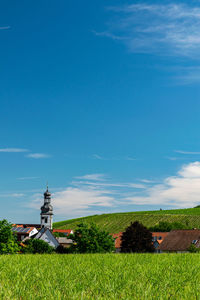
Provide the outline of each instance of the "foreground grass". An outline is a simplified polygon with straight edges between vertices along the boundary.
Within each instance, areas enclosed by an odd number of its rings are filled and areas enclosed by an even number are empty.
[[[127,255],[121,254],[95,254],[93,255],[30,255],[0,256],[0,299],[107,299],[200,299],[200,254],[131,254]]]
[[[117,213],[97,215],[91,216],[75,219],[64,221],[58,222],[53,224],[54,228],[65,229],[75,229],[78,223],[82,222],[90,223],[94,223],[111,233],[117,233],[121,231],[124,231],[126,227],[130,225],[131,222],[137,221],[141,222],[144,226],[149,227],[157,225],[160,221],[174,222],[178,222],[190,227],[200,228],[200,208],[191,208],[189,209],[183,209],[155,211],[134,212],[122,213]]]

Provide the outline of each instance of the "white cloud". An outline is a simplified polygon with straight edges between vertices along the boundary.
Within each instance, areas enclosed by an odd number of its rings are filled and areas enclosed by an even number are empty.
[[[94,154],[92,155],[93,159],[103,160],[105,159],[101,156],[97,154]]]
[[[11,28],[10,26],[2,26],[1,25],[0,30],[7,30]]]
[[[4,197],[8,198],[6,197],[11,198],[17,198],[22,197],[25,195],[22,193],[0,193],[0,198],[3,198],[1,197],[6,198]]]
[[[138,183],[124,183],[108,182],[101,182],[85,181],[74,181],[73,184],[76,185],[86,185],[98,187],[115,187],[126,188],[143,189],[145,188],[145,185]]]
[[[36,159],[49,158],[50,156],[50,155],[42,153],[31,153],[27,155],[26,156],[26,157]]]
[[[40,178],[38,177],[20,177],[16,179],[20,180],[32,180]]]
[[[101,156],[97,154],[93,154],[92,157],[93,159],[102,160],[116,160],[116,161],[120,160],[124,160],[133,161],[137,160],[136,158],[129,156],[121,156],[105,157]]]
[[[176,154],[177,153],[189,155],[199,155],[200,153],[200,152],[184,151],[180,150],[175,150]]]
[[[87,174],[87,175],[75,177],[77,179],[89,180],[96,181],[101,181],[106,179],[106,176],[103,174]]]
[[[200,65],[199,67],[196,63],[194,66],[178,67],[176,65],[176,70],[175,70],[177,74],[174,78],[179,85],[189,85],[194,83],[198,84],[200,81]],[[172,69],[174,69],[173,67]]]
[[[110,7],[109,9],[115,12],[115,17],[112,22],[109,22],[108,30],[98,34],[123,41],[131,51],[142,53],[154,53],[168,55],[195,56],[199,58],[200,48],[200,9],[199,5],[189,5],[176,2],[178,3],[162,4],[151,4],[144,3],[128,5],[125,5],[121,7]]]
[[[138,159],[131,157],[128,156],[123,159],[130,161],[134,161]]]
[[[167,159],[171,161],[184,160],[188,159],[186,158],[190,159],[187,157],[188,158],[184,157],[167,157],[169,156],[165,157],[165,159]]]
[[[80,177],[75,177],[75,180],[68,187],[60,189],[54,190],[52,196],[52,202],[56,215],[60,215],[72,218],[75,217],[104,212],[110,212],[118,208],[120,204],[130,203],[124,199],[127,194],[130,190],[132,196],[136,191],[147,188],[146,186],[140,183],[135,183],[123,182],[125,183],[112,182],[110,178],[104,174],[88,174]],[[38,193],[33,195],[33,197],[30,203],[30,206],[38,209],[40,207],[43,200],[40,193],[39,195]]]
[[[162,184],[156,184],[152,187],[146,189],[146,194],[144,197],[143,195],[134,197],[127,197],[126,200],[129,200],[131,204],[144,205],[159,205],[160,207],[164,206],[185,207],[190,207],[195,206],[200,204],[200,162],[197,161],[183,166],[177,174],[176,176],[171,176],[165,179]]]
[[[0,148],[0,152],[7,153],[15,153],[28,152],[29,150],[28,149],[18,148]]]
[[[141,182],[146,183],[150,183],[148,184],[155,183],[155,181],[154,180],[144,179],[140,179]]]
[[[144,189],[147,187],[143,184],[130,183],[126,185],[128,186],[127,187],[139,189]]]
[[[54,209],[55,215],[64,215],[67,217],[81,216],[89,214],[91,212],[91,214],[99,212],[98,208],[111,208],[114,203],[114,199],[111,194],[109,190],[100,190],[92,188],[76,187],[69,187],[60,191],[53,193],[52,198],[52,202]],[[34,195],[34,199],[31,203],[30,206],[38,209],[41,205],[42,201],[41,195],[37,194],[38,195]]]
[[[54,209],[56,215],[70,218],[105,212],[123,211],[125,207],[129,207],[133,206],[133,210],[140,206],[145,205],[157,207],[167,207],[182,208],[193,207],[200,204],[200,163],[198,160],[197,162],[189,163],[182,166],[175,176],[169,176],[159,183],[146,179],[139,180],[146,184],[139,183],[123,182],[122,183],[114,182],[111,179],[99,180],[101,174],[91,174],[83,176],[84,180],[80,181],[75,179],[67,188],[53,189],[52,202]],[[40,194],[34,194],[30,202],[29,206],[38,209],[43,201],[41,192]]]

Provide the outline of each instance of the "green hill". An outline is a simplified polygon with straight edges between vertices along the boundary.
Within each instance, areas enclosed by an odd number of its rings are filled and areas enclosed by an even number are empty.
[[[96,215],[80,218],[63,221],[55,223],[53,227],[58,229],[75,229],[78,223],[82,222],[91,223],[95,223],[103,229],[104,229],[111,233],[116,233],[124,230],[131,222],[138,221],[144,225],[148,227],[153,226],[157,224],[161,221],[174,222],[178,222],[190,227],[200,228],[200,208],[178,209],[174,210],[150,211],[135,212],[117,213]]]

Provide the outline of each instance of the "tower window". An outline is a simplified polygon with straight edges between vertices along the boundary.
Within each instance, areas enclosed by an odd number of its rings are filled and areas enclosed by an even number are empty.
[[[45,218],[45,223],[49,222],[48,221],[48,218]]]

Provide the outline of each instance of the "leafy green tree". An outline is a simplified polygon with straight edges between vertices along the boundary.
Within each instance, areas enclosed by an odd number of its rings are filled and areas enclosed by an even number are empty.
[[[17,253],[19,250],[19,248],[16,237],[13,233],[11,229],[12,228],[12,224],[8,222],[8,221],[4,219],[5,220],[0,221],[0,254],[10,254]]]
[[[52,247],[46,242],[42,240],[36,239],[30,239],[24,242],[25,246],[24,248],[23,246],[22,252],[25,253],[34,253],[32,254],[41,253],[39,254],[48,253],[52,253],[54,250],[54,248]]]
[[[154,249],[152,241],[152,235],[150,231],[145,227],[137,221],[133,223],[132,222],[130,226],[126,228],[125,232],[123,232],[121,239],[121,252],[127,253],[138,252],[136,253],[154,252],[155,249]]]
[[[65,233],[61,232],[53,232],[54,237],[67,237],[67,235]]]
[[[194,253],[199,253],[200,252],[200,248],[198,248],[193,244],[192,243],[188,249],[189,252]]]
[[[71,252],[82,253],[100,253],[111,252],[115,250],[114,244],[114,240],[111,235],[107,232],[103,230],[100,229],[97,225],[93,224],[89,225],[84,223],[79,223],[74,233],[74,234],[69,236],[74,242],[74,243],[70,248]]]
[[[160,221],[162,222],[158,222],[160,223],[156,225],[149,228],[150,231],[153,232],[168,232],[172,230],[183,229],[189,229],[188,226],[178,222],[168,222]]]

